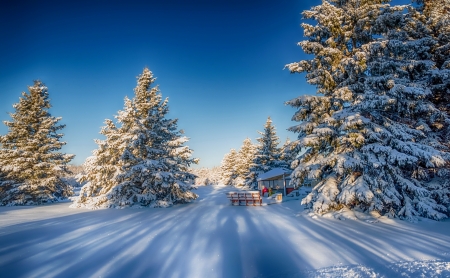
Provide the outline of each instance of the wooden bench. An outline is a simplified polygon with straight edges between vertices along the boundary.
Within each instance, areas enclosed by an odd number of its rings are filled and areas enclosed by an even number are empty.
[[[244,205],[246,206],[251,205],[255,206],[258,205],[262,206],[262,200],[259,191],[245,191],[241,192],[229,192],[227,193],[227,197],[231,202],[232,205]]]

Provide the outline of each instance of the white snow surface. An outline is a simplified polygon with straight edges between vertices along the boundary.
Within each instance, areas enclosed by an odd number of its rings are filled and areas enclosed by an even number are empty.
[[[216,185],[199,187],[196,192],[200,197],[192,203],[168,208],[130,209],[109,209],[93,210],[69,208],[70,202],[37,206],[13,207],[0,207],[0,277],[450,277],[450,221],[423,220],[415,223],[345,211],[320,217],[304,211],[299,199],[292,198],[282,203],[266,205],[259,207],[231,206],[225,192],[238,190],[234,188]],[[263,198],[265,204],[270,203],[270,199]]]

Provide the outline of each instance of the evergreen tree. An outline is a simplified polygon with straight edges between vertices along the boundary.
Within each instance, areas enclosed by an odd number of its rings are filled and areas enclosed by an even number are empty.
[[[442,177],[446,175],[445,166],[450,160],[439,134],[449,120],[426,98],[430,95],[426,81],[435,64],[429,60],[428,51],[434,42],[427,36],[420,39],[415,39],[410,29],[414,23],[417,30],[422,30],[420,23],[404,12],[405,6],[388,6],[386,1],[330,0],[303,13],[304,18],[316,20],[318,25],[303,24],[307,40],[299,43],[305,52],[314,55],[313,59],[287,65],[291,72],[305,72],[309,83],[316,85],[321,96],[302,96],[287,103],[299,109],[292,119],[301,123],[289,129],[299,133],[298,142],[300,147],[306,148],[306,153],[292,163],[295,169],[291,176],[293,182],[300,186],[305,178],[316,179],[320,181],[302,202],[319,214],[345,207],[362,209],[414,221],[418,215],[434,219],[444,219],[446,210],[442,186],[438,185]]]
[[[413,18],[426,26],[426,30],[422,27],[423,32],[417,32],[416,24],[411,24],[410,33],[415,33],[415,37],[419,39],[425,34],[433,39],[435,43],[430,49],[431,59],[435,65],[428,80],[427,86],[432,92],[429,97],[436,107],[450,116],[450,0],[414,0],[418,3],[417,10],[411,10]],[[446,204],[450,204],[450,181],[443,184],[441,183],[435,187],[435,191],[440,193],[435,195],[439,203]],[[450,130],[443,128],[441,132],[442,143],[450,148]],[[450,164],[448,168],[450,172]],[[447,209],[450,211],[450,207]]]
[[[234,185],[234,181],[237,176],[236,169],[236,163],[238,154],[235,149],[231,149],[230,152],[225,155],[222,161],[221,168],[221,183],[224,185]]]
[[[12,121],[4,121],[8,129],[8,133],[0,138],[1,147],[0,152],[0,170],[3,174],[0,190],[0,205],[30,205],[54,202],[68,197],[73,194],[71,186],[62,179],[62,175],[68,172],[67,165],[73,158],[73,154],[65,154],[58,151],[67,143],[60,141],[64,134],[58,133],[66,126],[58,123],[62,118],[52,116],[48,111],[51,107],[47,88],[41,81],[35,81],[33,86],[28,87],[29,93],[23,92],[19,102],[13,105],[15,112],[10,114]]]
[[[259,174],[267,172],[274,168],[288,168],[288,164],[281,160],[281,152],[278,146],[279,142],[279,138],[276,134],[275,126],[272,125],[272,121],[270,117],[268,117],[263,132],[258,132],[261,136],[260,138],[256,138],[259,144],[256,148],[256,153],[251,165],[249,173],[246,179],[246,184],[250,186],[257,181],[257,178]]]
[[[412,10],[414,19],[418,20],[426,26],[426,30],[416,34],[423,37],[424,33],[428,36],[432,37],[435,43],[430,48],[431,56],[431,60],[435,63],[435,67],[432,72],[429,82],[429,86],[432,91],[431,99],[438,108],[450,115],[450,0],[435,0],[431,1],[415,0],[418,4],[417,11]],[[413,25],[412,31],[416,30],[415,25]],[[447,143],[450,139],[450,136],[447,136]]]
[[[290,169],[292,162],[296,159],[298,155],[301,150],[298,145],[298,141],[296,141],[292,142],[289,138],[287,138],[281,149],[281,160],[285,162],[288,168],[289,167]]]
[[[86,175],[81,179],[88,182],[81,190],[79,197],[71,207],[86,207],[90,208],[111,207],[166,207],[174,204],[185,203],[199,197],[191,191],[195,176],[188,172],[188,167],[193,163],[197,163],[197,159],[190,158],[193,151],[183,144],[189,140],[177,128],[177,120],[165,119],[168,112],[168,99],[163,100],[157,86],[151,87],[155,80],[151,71],[147,67],[138,78],[138,82],[133,99],[125,98],[124,110],[119,111],[116,117],[117,123],[107,119],[101,133],[107,138],[103,140],[96,140],[98,147],[85,164]]]
[[[250,172],[250,168],[252,164],[256,154],[256,145],[252,144],[251,139],[247,138],[243,141],[243,144],[240,149],[237,155],[236,168],[236,174],[237,176],[235,180],[235,186],[241,186],[245,185],[245,180],[247,176],[248,176]]]
[[[222,160],[221,171],[221,183],[225,185],[231,185],[240,187],[245,185],[245,180],[250,172],[250,168],[253,162],[256,152],[256,147],[252,144],[251,139],[247,138],[243,142],[243,144],[239,150],[231,149],[230,153],[226,154]]]

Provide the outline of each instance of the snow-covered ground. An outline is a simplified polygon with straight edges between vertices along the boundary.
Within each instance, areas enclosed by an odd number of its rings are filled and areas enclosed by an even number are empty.
[[[438,222],[428,220],[417,223],[381,218],[375,221],[370,217],[344,212],[340,215],[344,220],[339,220],[332,217],[311,217],[304,213],[299,200],[293,200],[277,204],[255,207],[231,206],[225,193],[233,188],[218,186],[204,186],[196,191],[201,197],[191,204],[175,206],[167,209],[107,209],[94,211],[68,208],[70,202],[34,207],[0,207],[0,277],[7,277],[450,277],[450,221]],[[362,220],[348,219],[356,217]]]

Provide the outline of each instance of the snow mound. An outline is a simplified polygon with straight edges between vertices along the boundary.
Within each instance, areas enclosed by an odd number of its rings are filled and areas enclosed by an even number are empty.
[[[360,265],[354,266],[336,266],[322,269],[308,273],[305,277],[314,278],[333,278],[338,277],[347,278],[370,278],[383,277],[378,274],[374,269],[364,266]]]
[[[358,220],[370,223],[375,223],[379,222],[378,218],[381,217],[377,212],[372,212],[368,213],[356,210],[351,210],[348,208],[342,208],[341,210],[328,212],[322,215],[315,213],[310,210],[305,210],[302,215],[306,215],[314,219],[321,217],[332,219],[345,220]]]
[[[370,267],[362,265],[340,265],[309,271],[292,273],[286,272],[268,276],[257,276],[268,278],[276,277],[297,278],[301,277],[314,278],[385,278],[392,277],[413,278],[417,277],[438,278],[450,277],[450,262],[446,262],[435,260],[431,260],[427,261],[418,261],[398,262],[388,265],[388,273],[381,273]]]
[[[392,269],[399,274],[400,277],[427,277],[431,278],[450,277],[450,262],[444,262],[436,260],[432,260],[428,261],[419,261],[401,262],[393,264],[391,268]]]

